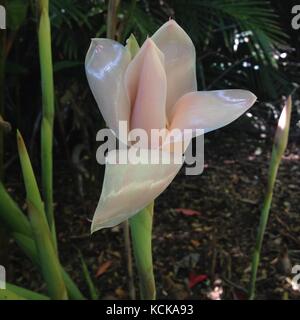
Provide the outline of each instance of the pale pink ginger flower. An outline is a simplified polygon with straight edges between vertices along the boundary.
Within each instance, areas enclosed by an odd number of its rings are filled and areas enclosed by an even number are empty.
[[[150,38],[145,41],[136,56],[132,60],[129,50],[118,42],[108,39],[93,39],[87,54],[85,64],[87,77],[91,89],[105,121],[108,127],[118,135],[118,129],[119,121],[127,121],[130,130],[136,128],[141,128],[149,132],[153,129],[202,129],[207,132],[220,128],[230,123],[239,117],[254,104],[256,97],[249,91],[236,89],[212,91],[197,91],[196,70],[196,59],[195,48],[191,39],[186,33],[173,19],[166,23]],[[102,193],[93,218],[92,227],[92,232],[107,227],[112,227],[133,216],[150,203],[163,192],[172,181],[180,169],[182,164],[111,164],[107,163],[106,167]],[[119,154],[126,151],[118,150]]]

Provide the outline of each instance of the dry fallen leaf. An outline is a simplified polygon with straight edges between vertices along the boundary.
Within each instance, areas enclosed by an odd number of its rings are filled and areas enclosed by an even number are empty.
[[[112,263],[113,262],[109,260],[100,265],[97,271],[95,276],[96,276],[97,279],[99,277],[103,274],[108,270]]]
[[[200,216],[201,214],[200,212],[195,210],[183,208],[178,208],[174,210],[178,213],[180,213],[186,216]]]

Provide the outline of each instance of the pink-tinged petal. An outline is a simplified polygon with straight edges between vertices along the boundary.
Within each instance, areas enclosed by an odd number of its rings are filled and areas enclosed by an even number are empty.
[[[149,204],[165,190],[175,177],[182,165],[182,157],[176,156],[177,160],[167,164],[163,164],[170,156],[166,153],[160,153],[160,158],[157,156],[153,157],[160,163],[156,164],[131,164],[110,164],[108,160],[106,167],[102,193],[96,210],[93,219],[91,230],[93,232],[103,228],[112,227],[119,224],[131,217]],[[122,157],[127,157],[124,150],[110,152],[107,159],[112,159],[115,154]],[[148,150],[141,150],[141,158],[144,162],[148,157]]]
[[[165,109],[166,101],[167,87],[166,76],[163,64],[163,56],[162,54],[151,39],[147,39],[139,52],[129,65],[125,75],[125,81],[132,107],[130,128],[133,129],[137,128],[146,130],[149,134],[151,129],[161,129],[166,127],[166,113]]]
[[[164,152],[169,152],[177,154],[184,154],[188,147],[193,137],[193,132],[191,132],[191,134],[184,135],[184,133],[181,129],[177,128],[176,128],[172,130],[167,130],[167,133],[163,142],[160,146],[161,150],[166,151]]]
[[[289,134],[292,105],[292,100],[290,95],[287,100],[279,118],[279,119],[274,142],[276,146],[277,156],[281,155],[282,157],[284,153],[287,146]]]
[[[176,103],[173,114],[170,129],[203,129],[205,133],[219,128],[225,126],[238,118],[254,104],[256,100],[256,96],[249,91],[236,89],[231,90],[206,91],[198,92],[192,92],[185,95]]]
[[[173,107],[180,97],[189,92],[197,91],[196,68],[196,57],[195,48],[192,41],[185,31],[173,20],[170,20],[161,27],[152,37],[153,40],[161,51],[162,51],[165,57],[165,66],[167,77],[167,115],[169,116]]]
[[[86,73],[90,87],[101,112],[103,117],[106,122],[107,126],[113,130],[118,134],[118,126],[120,120],[129,121],[130,117],[130,104],[124,85],[124,75],[131,58],[127,49],[117,42],[109,39],[93,39],[86,57],[85,64]]]
[[[164,58],[163,54],[153,42],[151,39],[147,39],[141,48],[130,63],[126,71],[125,76],[125,85],[130,101],[130,105],[134,105],[138,90],[138,86],[140,77],[140,73],[144,62],[145,53],[150,45],[151,47],[152,45],[152,49],[155,50],[157,55],[158,55],[163,66],[164,62]]]

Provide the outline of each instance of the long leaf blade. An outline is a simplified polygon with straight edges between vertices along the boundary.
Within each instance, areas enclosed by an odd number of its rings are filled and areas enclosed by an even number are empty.
[[[11,232],[17,232],[31,237],[31,230],[29,222],[27,218],[23,213],[19,207],[14,201],[8,193],[2,183],[0,183],[0,219],[6,226]]]
[[[55,249],[44,210],[44,206],[42,201],[32,167],[25,144],[20,133],[17,131],[17,141],[19,154],[26,191],[27,200],[29,217],[35,242],[43,276],[48,288],[49,294],[52,299],[67,299],[67,293],[62,276],[59,260]]]
[[[19,296],[29,300],[50,300],[50,298],[42,294],[38,293],[35,292],[12,284],[7,283],[6,286],[6,287],[10,292],[14,293]]]
[[[28,210],[31,224],[36,245],[39,259],[41,263],[41,267],[43,276],[47,284],[49,294],[52,299],[59,300],[63,300],[67,299],[67,293],[63,279],[59,261],[51,239],[51,234],[47,223],[44,218],[43,214],[28,200]]]

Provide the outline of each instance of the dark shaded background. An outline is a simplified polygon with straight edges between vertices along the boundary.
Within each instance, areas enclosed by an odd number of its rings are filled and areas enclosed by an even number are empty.
[[[225,298],[243,298],[243,289],[249,279],[249,265],[266,177],[272,140],[283,98],[293,92],[294,105],[287,159],[283,164],[274,200],[273,217],[269,225],[258,289],[260,298],[281,298],[286,289],[293,298],[297,296],[286,283],[284,267],[280,265],[286,255],[294,262],[300,261],[299,248],[299,144],[300,130],[297,124],[300,118],[299,85],[300,50],[299,45],[300,30],[296,31],[291,28],[291,8],[298,1],[180,1],[121,1],[116,38],[122,42],[133,32],[140,43],[171,16],[190,34],[196,46],[198,83],[200,91],[224,88],[245,88],[254,92],[258,97],[258,102],[249,113],[233,124],[206,137],[206,170],[201,177],[186,177],[179,175],[157,203],[154,237],[154,254],[159,298],[207,298],[221,279]],[[81,250],[103,297],[127,298],[127,294],[122,232],[119,227],[101,232],[90,238],[89,225],[100,194],[103,169],[95,162],[96,132],[105,125],[87,84],[84,69],[84,59],[92,37],[106,37],[106,1],[51,0],[50,14],[52,26],[52,33],[56,102],[54,153],[54,195],[56,206],[56,216],[61,258],[81,286],[85,288],[78,260],[78,250]],[[35,173],[39,172],[39,146],[41,111],[40,75],[37,42],[35,2],[13,1],[6,4],[16,11],[8,19],[9,27],[6,33],[6,71],[4,87],[5,99],[4,118],[12,125],[12,132],[5,135],[4,155],[5,182],[13,196],[23,206],[24,193],[14,134],[16,127],[22,132],[35,167]],[[45,290],[39,276],[33,277],[32,266],[11,242],[10,275],[13,281],[34,289]],[[209,281],[189,292],[186,285],[191,272],[209,275]],[[187,217],[178,212],[178,208],[194,209],[201,213],[199,217]],[[96,271],[108,261],[110,265],[105,274],[97,279]],[[233,50],[236,38],[239,42],[238,50]]]

